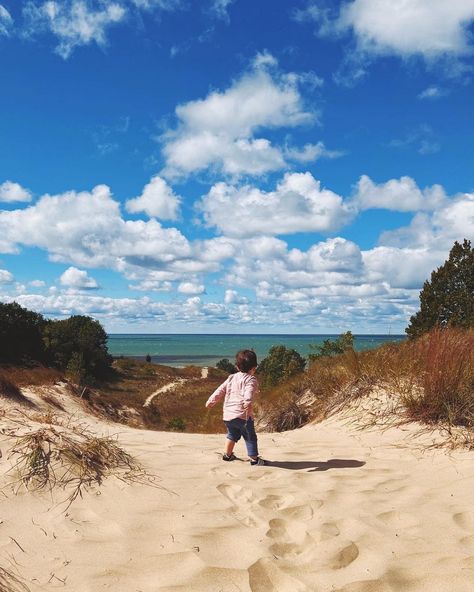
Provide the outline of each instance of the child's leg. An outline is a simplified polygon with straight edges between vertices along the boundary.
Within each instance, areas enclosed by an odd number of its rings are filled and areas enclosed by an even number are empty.
[[[229,460],[233,452],[236,443],[237,443],[241,436],[239,425],[236,425],[236,420],[224,421],[226,426],[227,430],[225,451],[224,460]]]
[[[255,430],[253,418],[249,418],[246,423],[245,429],[241,432],[246,444],[247,452],[249,457],[254,460],[258,458],[258,445],[257,436]]]
[[[225,454],[230,457],[233,452],[236,442],[232,440],[228,439],[226,439]]]

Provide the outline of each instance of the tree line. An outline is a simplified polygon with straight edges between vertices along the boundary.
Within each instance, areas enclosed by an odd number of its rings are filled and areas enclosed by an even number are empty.
[[[99,322],[87,316],[75,315],[63,320],[49,320],[39,313],[28,310],[17,303],[0,303],[0,363],[19,365],[37,363],[55,367],[67,373],[78,384],[91,384],[107,376],[112,360],[107,349],[107,334]]]

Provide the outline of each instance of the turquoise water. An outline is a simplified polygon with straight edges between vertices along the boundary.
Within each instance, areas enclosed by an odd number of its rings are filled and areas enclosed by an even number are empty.
[[[282,345],[297,350],[301,355],[306,357],[310,352],[310,344],[320,344],[326,339],[335,339],[338,335],[298,335],[226,334],[111,334],[108,338],[108,344],[109,352],[114,356],[119,356],[143,358],[148,354],[152,357],[152,362],[173,366],[195,365],[200,366],[214,366],[221,358],[229,358],[232,362],[236,352],[242,349],[253,349],[256,353],[259,360],[266,356],[270,348],[274,345]],[[374,348],[386,342],[403,340],[406,336],[400,335],[355,335],[355,348],[359,351]]]

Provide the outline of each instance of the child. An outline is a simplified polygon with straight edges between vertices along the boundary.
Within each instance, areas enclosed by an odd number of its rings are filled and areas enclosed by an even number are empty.
[[[258,385],[255,375],[257,367],[257,360],[255,352],[251,350],[241,350],[236,355],[236,366],[239,372],[229,375],[226,381],[215,390],[206,403],[208,409],[224,398],[223,411],[223,417],[227,430],[227,439],[225,452],[222,458],[226,461],[231,461],[236,458],[233,452],[235,444],[243,437],[245,441],[251,465],[264,465],[265,461],[258,456],[257,436],[255,430],[252,409],[252,403],[258,389]]]

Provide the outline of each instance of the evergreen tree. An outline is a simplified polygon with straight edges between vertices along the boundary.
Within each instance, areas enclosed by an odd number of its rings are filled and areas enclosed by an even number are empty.
[[[46,321],[42,315],[29,310],[23,307],[14,301],[13,303],[0,303],[0,361],[7,361],[17,363],[21,363],[27,361],[45,361],[45,347],[43,341],[43,331],[46,324]]]
[[[306,361],[296,350],[287,348],[282,345],[277,345],[270,348],[268,356],[259,364],[258,369],[259,380],[263,388],[275,386],[281,382],[288,379],[296,374],[303,372],[305,368]]]
[[[431,273],[431,279],[425,282],[420,293],[420,310],[411,317],[409,325],[406,330],[409,337],[417,337],[437,326],[445,326],[470,327],[474,326],[474,250],[471,246],[471,242],[465,239],[462,244],[455,242],[450,252],[448,260],[440,267]]]
[[[326,356],[331,356],[341,354],[348,350],[353,349],[354,336],[351,331],[347,331],[346,333],[342,334],[335,340],[324,340],[322,345],[310,344],[310,348],[315,352],[309,355],[309,360],[313,361],[318,358]]]
[[[230,374],[236,373],[237,370],[234,364],[229,361],[229,359],[225,358],[217,362],[216,367],[216,368],[224,371]]]

